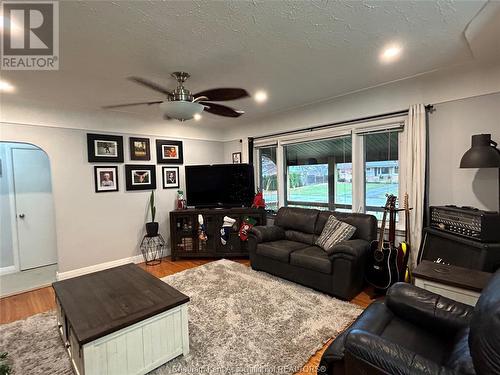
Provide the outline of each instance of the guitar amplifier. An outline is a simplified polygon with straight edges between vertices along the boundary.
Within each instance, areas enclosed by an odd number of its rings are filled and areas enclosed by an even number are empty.
[[[478,241],[487,242],[500,242],[500,213],[489,211],[485,211],[470,207],[460,207],[450,205],[446,206],[430,206],[430,225],[431,227]]]
[[[423,260],[428,260],[434,262],[441,262],[445,264],[488,272],[495,272],[500,266],[500,243],[490,243],[473,240],[450,232],[428,227],[423,229],[423,237],[418,258],[418,264]]]

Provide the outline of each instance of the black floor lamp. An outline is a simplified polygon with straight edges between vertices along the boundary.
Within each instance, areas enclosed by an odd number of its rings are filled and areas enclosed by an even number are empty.
[[[460,163],[460,168],[499,168],[499,213],[500,211],[500,150],[497,149],[497,143],[491,140],[491,134],[478,134],[472,136],[472,142],[471,147],[463,156]]]

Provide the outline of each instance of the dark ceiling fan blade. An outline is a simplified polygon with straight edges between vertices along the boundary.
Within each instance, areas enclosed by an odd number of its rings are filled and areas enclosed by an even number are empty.
[[[167,89],[153,82],[143,78],[139,77],[132,76],[127,78],[132,81],[140,84],[147,87],[159,92],[160,92],[169,96],[172,96],[172,92]]]
[[[146,102],[130,103],[124,104],[110,105],[101,107],[101,108],[106,109],[110,109],[115,108],[132,106],[143,105],[148,105],[159,104],[163,102],[164,101],[149,101],[151,102]]]
[[[234,100],[243,98],[251,96],[246,90],[239,88],[217,88],[203,91],[193,95],[195,97],[204,96],[208,98],[208,100],[213,101],[223,101]]]
[[[201,104],[205,106],[205,111],[206,111],[213,114],[228,117],[238,117],[240,116],[245,112],[241,111],[237,111],[229,107],[223,105],[207,102],[198,102]]]

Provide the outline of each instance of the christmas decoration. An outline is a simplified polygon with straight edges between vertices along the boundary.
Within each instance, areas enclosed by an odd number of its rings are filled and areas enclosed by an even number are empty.
[[[220,231],[221,237],[221,241],[222,245],[226,245],[227,241],[228,241],[231,230],[236,220],[230,217],[226,216],[224,216],[224,221],[222,227]]]
[[[257,222],[254,218],[248,217],[246,217],[242,223],[239,230],[239,234],[240,240],[245,241],[249,240],[248,239],[248,234],[250,230]]]
[[[262,192],[258,191],[254,198],[252,206],[252,208],[265,208],[265,200],[264,200]]]

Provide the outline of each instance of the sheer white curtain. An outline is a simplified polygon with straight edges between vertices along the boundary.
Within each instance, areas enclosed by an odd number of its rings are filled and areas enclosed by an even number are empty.
[[[410,269],[413,269],[416,264],[417,257],[422,237],[422,232],[424,212],[425,175],[426,155],[426,110],[424,104],[418,104],[410,106],[401,141],[401,150],[400,154],[401,162],[401,179],[402,187],[399,192],[408,194],[409,203],[409,207],[413,208],[410,212],[410,240],[411,248]],[[401,206],[404,198],[400,197]]]

